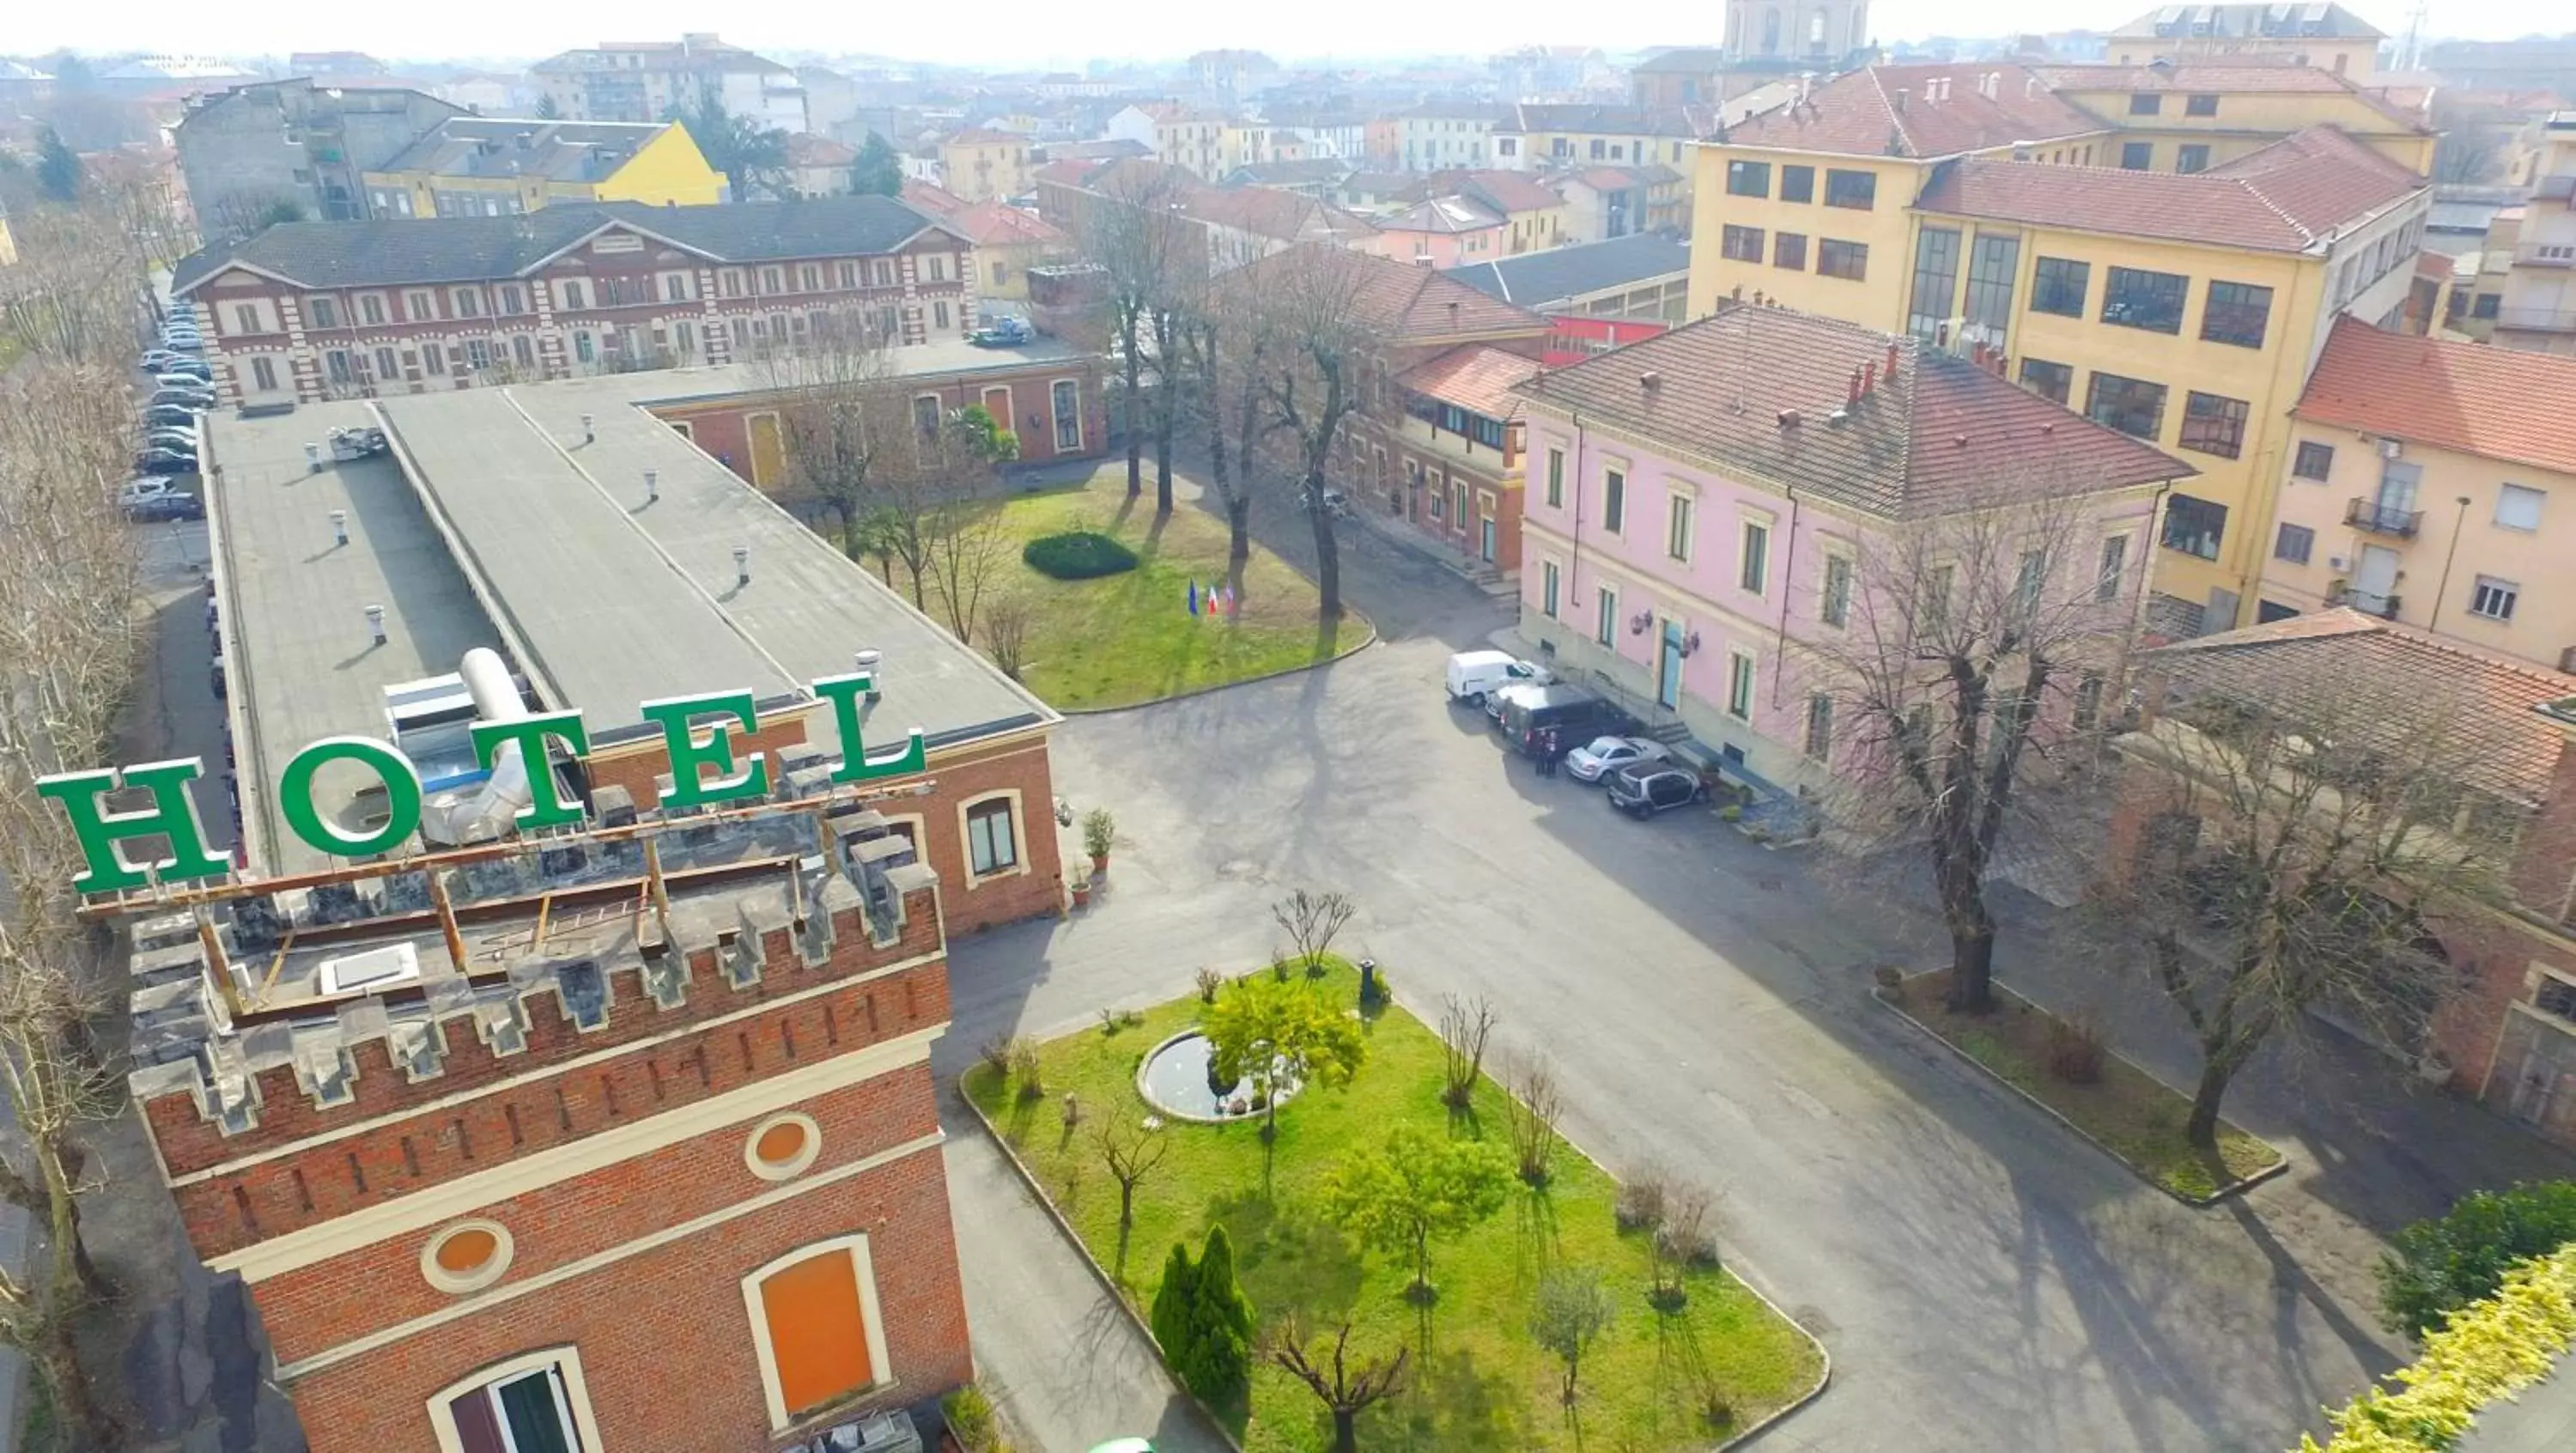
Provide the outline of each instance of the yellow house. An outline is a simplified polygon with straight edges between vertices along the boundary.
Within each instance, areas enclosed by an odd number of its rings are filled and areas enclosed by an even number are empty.
[[[943,187],[971,203],[1024,196],[1033,192],[1035,163],[1031,159],[1031,144],[1028,136],[985,128],[971,128],[946,137],[938,143]]]
[[[1857,87],[1837,79],[1789,111],[1759,117],[1703,149],[1692,255],[1691,310],[1696,317],[1734,296],[1808,310],[1915,337],[1978,358],[2052,400],[2177,453],[2201,473],[2167,500],[2153,572],[2159,602],[2150,619],[2168,635],[2229,629],[2247,616],[2262,567],[2292,404],[2336,315],[2402,319],[2429,206],[2429,188],[2414,170],[2330,126],[2313,127],[2197,172],[2127,170],[2116,164],[2124,133],[2015,68],[1879,67]]]
[[[2344,76],[2320,68],[2278,65],[2187,62],[2176,64],[2036,66],[2028,72],[2038,85],[2119,129],[2118,145],[2097,161],[2142,170],[2199,170],[2228,161],[2308,126],[2330,124],[2422,175],[2429,174],[2438,137],[2424,114],[2400,105]]]
[[[2488,652],[2564,672],[2576,664],[2576,582],[2566,565],[2576,554],[2576,411],[2531,407],[2532,400],[2576,398],[2576,359],[2385,333],[2346,318],[2337,322],[2291,419],[2290,454],[2264,574],[2260,612],[2265,620],[2342,604],[2464,641]]]
[[[710,166],[686,130],[675,123],[578,122],[452,116],[382,168],[363,173],[371,215],[380,218],[517,214],[565,201],[636,201],[650,204],[712,205],[725,200],[725,177]]]

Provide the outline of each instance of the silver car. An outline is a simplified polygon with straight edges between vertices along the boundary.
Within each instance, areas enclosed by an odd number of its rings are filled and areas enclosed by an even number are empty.
[[[1665,760],[1671,755],[1665,746],[1650,739],[1605,735],[1569,752],[1563,764],[1568,775],[1585,782],[1599,782],[1609,773],[1634,764]]]

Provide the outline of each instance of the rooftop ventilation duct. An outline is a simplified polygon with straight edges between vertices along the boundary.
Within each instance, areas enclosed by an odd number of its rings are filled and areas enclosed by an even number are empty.
[[[421,832],[424,839],[434,845],[457,846],[493,840],[512,832],[515,815],[530,803],[529,767],[517,742],[504,744],[494,759],[489,776],[477,784],[454,793],[431,797],[424,805]],[[487,646],[470,649],[461,661],[460,675],[480,721],[505,722],[524,719],[529,714],[501,656]],[[541,762],[537,770],[551,770]]]

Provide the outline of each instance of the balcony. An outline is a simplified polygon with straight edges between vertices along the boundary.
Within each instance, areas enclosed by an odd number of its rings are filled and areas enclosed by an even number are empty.
[[[2522,308],[2501,308],[2492,321],[2497,328],[2552,332],[2576,332],[2576,311]]]
[[[2337,582],[2328,592],[2325,603],[2330,607],[2348,607],[2367,614],[2390,620],[2398,620],[2402,601],[2397,594],[2378,594],[2355,590],[2343,582]]]
[[[2347,525],[2367,533],[2393,538],[2410,539],[2416,535],[2420,527],[2423,511],[2394,508],[2368,498],[2356,498],[2349,501],[2345,521]]]
[[[2545,176],[2540,179],[2535,189],[2535,200],[2569,201],[2576,192],[2576,173]]]

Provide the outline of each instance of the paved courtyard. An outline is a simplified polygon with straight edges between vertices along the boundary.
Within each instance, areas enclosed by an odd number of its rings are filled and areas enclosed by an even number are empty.
[[[1498,608],[1436,568],[1364,539],[1350,553],[1354,595],[1388,640],[1328,669],[1068,725],[1057,740],[1058,785],[1077,807],[1110,805],[1122,827],[1108,892],[1083,916],[959,941],[952,954],[956,1020],[939,1062],[952,1075],[998,1029],[1050,1032],[1183,992],[1199,964],[1249,967],[1276,946],[1266,904],[1297,885],[1342,888],[1361,906],[1344,946],[1379,957],[1408,1007],[1433,1013],[1443,993],[1490,993],[1508,1038],[1553,1054],[1569,1091],[1571,1136],[1615,1169],[1654,1160],[1724,1189],[1735,1266],[1820,1334],[1836,1360],[1829,1393],[1761,1441],[1770,1449],[2279,1449],[2402,1352],[2376,1325],[2368,1269],[2380,1235],[2472,1184],[2566,1171],[2566,1160],[2489,1116],[2397,1085],[2363,1054],[2331,1048],[2254,1071],[2231,1110],[2291,1153],[2295,1171],[2222,1210],[2193,1211],[2163,1197],[1930,1044],[1867,997],[1872,964],[1939,961],[1940,936],[1910,908],[1834,880],[1803,854],[1766,852],[1697,812],[1634,824],[1570,779],[1539,779],[1438,691],[1441,658],[1505,623]],[[1079,1451],[1094,1437],[1156,1429],[1176,1447],[1198,1447],[1154,1367],[1094,1320],[1106,1306],[1042,1216],[962,1133],[950,1154],[980,1360],[1044,1448]],[[2001,971],[2045,1000],[2104,1003],[2120,1043],[2173,1077],[2188,1062],[2151,996],[2048,953],[2044,904],[2015,900]]]

